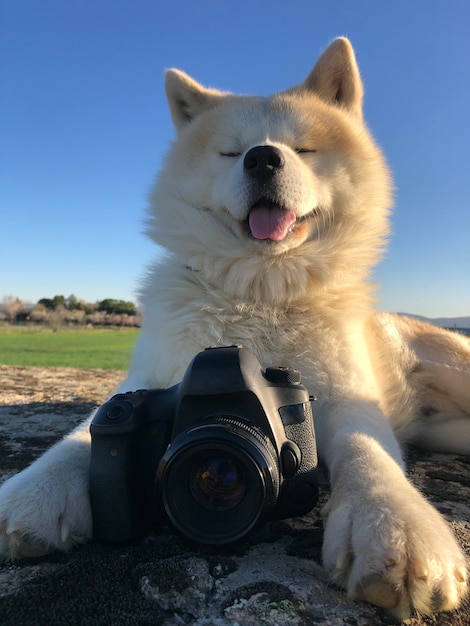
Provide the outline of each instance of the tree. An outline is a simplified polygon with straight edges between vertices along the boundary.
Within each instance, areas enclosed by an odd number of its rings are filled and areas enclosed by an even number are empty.
[[[52,298],[53,307],[54,309],[63,308],[65,308],[65,297],[62,295],[57,295]]]
[[[136,315],[137,311],[134,303],[129,301],[119,300],[108,298],[99,302],[97,306],[98,311],[104,311],[109,314],[128,315]]]
[[[63,324],[65,320],[66,313],[66,309],[62,306],[58,306],[48,314],[46,323],[52,328],[55,333]]]
[[[56,295],[52,298],[42,298],[33,306],[22,302],[12,296],[5,297],[0,304],[0,318],[14,322],[18,312],[27,311],[31,313],[33,320],[37,323],[47,324],[56,329],[63,324],[78,324],[85,323],[115,325],[132,325],[136,323],[135,317],[138,313],[136,306],[133,302],[110,298],[105,299],[99,302],[91,303],[77,298],[74,294],[70,294],[67,298],[62,295]]]
[[[1,307],[5,314],[9,322],[14,322],[17,314],[21,311],[26,308],[24,303],[18,298],[11,295],[4,297],[2,301]]]
[[[44,306],[46,309],[50,310],[54,309],[54,305],[52,299],[48,298],[41,298],[38,302],[37,304],[40,305]]]
[[[66,307],[69,311],[80,310],[81,308],[80,303],[76,296],[72,293],[65,301],[65,305]]]

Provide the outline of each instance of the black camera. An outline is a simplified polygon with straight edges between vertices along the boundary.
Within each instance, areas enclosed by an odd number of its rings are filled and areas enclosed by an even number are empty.
[[[225,544],[239,539],[264,521],[304,515],[314,507],[318,498],[317,457],[310,395],[302,384],[299,370],[280,367],[262,368],[253,354],[241,346],[209,348],[195,356],[180,383],[168,389],[144,390],[118,394],[101,406],[93,418],[90,428],[92,437],[90,471],[90,489],[94,537],[101,541],[114,542],[134,540],[151,527],[169,521],[189,539],[208,544]]]

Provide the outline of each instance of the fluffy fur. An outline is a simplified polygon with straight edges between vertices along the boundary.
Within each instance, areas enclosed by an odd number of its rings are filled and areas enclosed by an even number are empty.
[[[167,256],[149,271],[142,292],[144,323],[129,375],[121,390],[169,386],[179,381],[193,355],[205,347],[242,342],[264,365],[283,364],[301,369],[305,385],[316,395],[316,428],[320,455],[329,468],[333,493],[325,510],[324,566],[351,595],[390,609],[401,619],[417,610],[424,613],[457,607],[466,589],[466,561],[446,522],[406,478],[399,442],[409,441],[437,450],[470,454],[470,348],[467,339],[414,321],[374,312],[369,272],[381,255],[388,234],[391,187],[390,171],[362,119],[362,84],[350,43],[341,37],[329,46],[303,84],[267,98],[238,96],[204,88],[182,72],[169,70],[166,80],[167,95],[177,135],[151,196],[148,234],[168,251]],[[88,491],[89,434],[87,422],[27,469],[5,483],[0,490],[0,552],[12,558],[57,549],[66,549],[92,535]]]

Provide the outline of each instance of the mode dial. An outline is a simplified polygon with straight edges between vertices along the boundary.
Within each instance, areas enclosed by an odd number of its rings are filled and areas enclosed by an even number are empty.
[[[265,373],[265,378],[270,382],[278,384],[301,384],[301,375],[300,371],[295,369],[284,367],[267,367]]]

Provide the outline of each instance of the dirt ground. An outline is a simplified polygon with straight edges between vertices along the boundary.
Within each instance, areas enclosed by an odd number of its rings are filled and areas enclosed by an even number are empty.
[[[320,504],[307,517],[272,523],[255,535],[229,547],[213,548],[193,544],[166,527],[138,544],[121,546],[92,543],[77,548],[68,554],[55,554],[35,560],[29,559],[0,566],[0,626],[82,625],[86,626],[151,625],[247,626],[266,625],[330,625],[383,626],[394,622],[385,612],[372,606],[348,600],[343,592],[332,586],[321,567],[322,524],[319,511],[328,496],[327,477],[322,473]],[[27,368],[0,366],[0,481],[22,469],[82,420],[92,408],[105,400],[124,377],[124,372],[96,370]],[[410,475],[414,482],[449,520],[466,551],[470,556],[470,459],[462,456],[432,454],[412,449],[407,452]],[[443,613],[427,618],[416,617],[406,622],[409,626],[470,626],[470,605],[469,600],[455,613]]]

